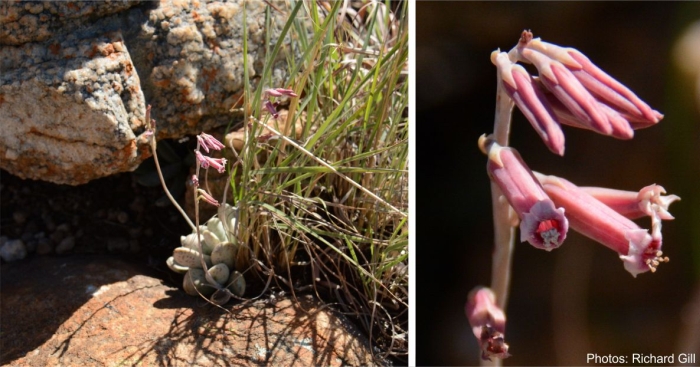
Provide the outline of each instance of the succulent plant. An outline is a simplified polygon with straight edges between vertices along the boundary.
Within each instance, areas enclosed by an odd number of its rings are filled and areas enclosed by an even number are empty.
[[[184,274],[183,288],[187,294],[194,296],[202,295],[206,297],[211,296],[210,300],[217,304],[224,304],[233,296],[241,297],[245,292],[246,283],[243,274],[235,269],[236,257],[238,250],[238,245],[235,238],[237,208],[224,203],[219,209],[219,213],[207,221],[206,225],[199,226],[199,241],[196,232],[181,237],[181,247],[176,248],[166,262],[167,266],[176,273]]]

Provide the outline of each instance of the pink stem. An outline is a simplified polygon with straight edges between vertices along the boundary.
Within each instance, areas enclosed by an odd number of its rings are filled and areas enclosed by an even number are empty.
[[[507,202],[499,200],[503,193],[495,183],[491,182],[494,230],[494,250],[492,260],[492,270],[491,289],[496,296],[496,305],[505,312],[509,290],[510,272],[515,236],[515,228],[511,224],[509,212],[510,208]],[[493,138],[500,146],[508,146],[512,111],[514,104],[505,91],[499,74],[497,86],[497,103],[495,117]],[[492,361],[481,361],[481,366],[501,366],[501,360],[495,357]]]

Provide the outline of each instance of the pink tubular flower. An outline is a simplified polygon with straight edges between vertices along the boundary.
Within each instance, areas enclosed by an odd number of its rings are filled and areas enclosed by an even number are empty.
[[[570,182],[561,178],[536,174],[541,183],[544,190],[555,203],[565,208],[572,228],[578,232],[602,244],[618,253],[624,264],[625,269],[635,277],[639,274],[650,270],[654,273],[660,262],[667,262],[668,258],[662,257],[661,245],[660,220],[652,220],[652,235],[629,219],[625,217]]]
[[[659,185],[651,185],[645,187],[638,192],[596,187],[580,187],[586,192],[617,212],[630,219],[636,219],[646,216],[653,217],[657,216],[660,220],[670,220],[675,219],[668,210],[670,204],[681,199],[676,195],[661,195],[666,193],[665,189]]]
[[[225,170],[226,158],[213,158],[206,156],[202,154],[197,150],[195,150],[195,154],[198,162],[199,162],[202,168],[207,169],[210,165],[220,173],[223,173]]]
[[[495,295],[489,288],[477,287],[469,293],[467,301],[465,305],[465,314],[482,351],[482,359],[487,360],[491,360],[490,356],[502,359],[509,357],[508,350],[508,345],[504,340],[505,324],[506,320],[503,312],[495,303]]]
[[[598,105],[597,101],[573,74],[572,72],[561,63],[534,49],[528,47],[518,48],[518,55],[523,61],[531,63],[537,68],[540,73],[540,79],[544,85],[582,124],[595,131],[605,135],[610,135],[612,132],[612,127],[609,122],[607,116]]]
[[[593,130],[590,126],[582,122],[561,102],[550,92],[546,91],[544,95],[546,102],[551,108],[553,115],[561,124],[583,129]],[[601,110],[607,117],[612,130],[610,135],[619,139],[632,139],[634,136],[634,131],[629,121],[627,120],[610,107],[602,103],[596,102]],[[539,77],[534,77],[533,80],[536,85],[541,85],[542,83]],[[541,88],[546,89],[543,84]]]
[[[199,187],[199,181],[197,176],[196,175],[192,175],[190,179],[190,181],[191,185],[195,187]]]
[[[501,146],[487,138],[482,137],[479,144],[488,156],[487,170],[492,181],[498,185],[505,197],[520,219],[520,235],[521,242],[527,241],[535,247],[549,251],[559,247],[565,239],[568,229],[568,221],[564,214],[564,208],[556,208],[541,186],[515,149]]]
[[[205,133],[200,133],[202,134],[197,135],[197,139],[200,145],[204,148],[206,152],[209,152],[209,149],[216,150],[222,150],[225,146],[213,136]]]
[[[199,198],[203,199],[205,201],[210,204],[218,207],[220,205],[218,201],[212,197],[209,193],[204,190],[200,189],[197,189],[198,195],[199,193]]]
[[[277,110],[276,109],[274,104],[268,100],[266,100],[264,104],[264,106],[272,116],[276,119],[279,117],[279,114]]]
[[[491,56],[492,63],[496,66],[505,90],[528,120],[550,150],[556,154],[560,155],[564,155],[564,136],[558,121],[554,116],[550,106],[542,102],[547,102],[543,92],[539,86],[535,84],[528,73],[522,66],[512,63],[509,59],[507,53],[503,52],[494,51]]]
[[[264,92],[265,95],[275,97],[287,96],[294,97],[298,97],[298,95],[291,89],[280,88],[276,88],[274,89],[266,89]]]
[[[570,70],[583,86],[601,101],[628,116],[628,120],[636,122],[636,128],[647,127],[655,124],[663,118],[662,114],[653,110],[630,90],[622,84],[603,71],[594,64],[581,52],[572,48],[566,48],[542,41],[538,38],[530,40],[525,47],[543,54],[552,59],[561,63]]]

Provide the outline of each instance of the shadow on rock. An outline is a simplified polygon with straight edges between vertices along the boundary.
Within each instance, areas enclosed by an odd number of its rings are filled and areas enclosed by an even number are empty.
[[[144,274],[153,271],[145,265],[135,264],[106,256],[74,256],[63,258],[40,257],[27,261],[2,265],[2,308],[1,363],[17,366],[94,365],[150,365],[165,366],[191,364],[201,366],[236,365],[368,365],[376,363],[367,342],[343,317],[310,296],[299,297],[298,302],[288,298],[267,299],[233,305],[224,309],[215,307],[198,298],[188,296],[176,288],[163,284],[162,280]]]
[[[37,257],[29,260],[3,264],[0,279],[2,290],[1,296],[0,321],[3,331],[0,337],[0,363],[7,363],[42,345],[55,334],[68,332],[65,323],[79,309],[93,297],[103,291],[105,285],[126,280],[132,275],[134,270],[119,260],[113,258],[86,256],[75,256],[68,258]],[[79,329],[82,325],[71,325],[70,327]],[[65,341],[70,345],[70,337]],[[61,354],[60,349],[55,352]]]

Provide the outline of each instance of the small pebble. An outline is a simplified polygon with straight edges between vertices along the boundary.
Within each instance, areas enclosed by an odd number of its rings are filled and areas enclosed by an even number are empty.
[[[126,224],[129,220],[129,216],[126,212],[122,211],[120,211],[117,215],[117,220],[122,224]]]
[[[17,239],[15,240],[10,240],[4,243],[0,249],[0,256],[4,261],[9,262],[20,260],[25,258],[27,254],[27,250],[22,240]]]
[[[66,236],[66,232],[62,231],[54,231],[50,236],[50,238],[54,243],[59,244]]]
[[[28,217],[28,213],[25,212],[20,210],[18,210],[13,213],[13,218],[15,222],[15,223],[20,225],[25,223]]]
[[[129,236],[133,239],[137,239],[142,236],[143,232],[143,230],[141,227],[137,227],[135,228],[131,228],[128,230]]]
[[[53,210],[58,212],[62,211],[63,208],[61,203],[59,201],[51,199],[49,199],[48,203]]]
[[[38,240],[36,252],[39,255],[46,255],[52,253],[53,249],[53,247],[51,241],[47,238],[41,238]]]
[[[27,241],[25,241],[25,246],[28,253],[32,253],[36,252],[38,241],[35,239],[31,239]]]
[[[32,241],[30,240],[34,239],[34,234],[30,232],[24,232],[21,237],[20,239],[24,242],[27,243],[27,241]]]
[[[145,209],[145,204],[146,200],[142,196],[138,196],[129,204],[129,208],[133,211],[138,213],[139,212],[143,212]]]
[[[140,245],[138,240],[134,239],[133,239],[129,241],[129,251],[132,253],[138,253],[141,249]]]
[[[55,250],[57,254],[63,254],[73,249],[75,245],[75,238],[72,236],[70,236],[65,238],[57,245]]]
[[[39,225],[36,220],[32,219],[27,222],[24,228],[25,233],[26,232],[35,233],[39,231]]]
[[[47,215],[44,219],[44,223],[45,227],[48,232],[53,232],[56,230],[56,226],[55,223],[51,217]]]
[[[57,231],[70,232],[70,225],[67,223],[63,223],[59,225],[56,228]]]
[[[130,246],[129,241],[123,238],[112,238],[108,239],[107,247],[109,252],[118,253],[126,252],[129,248]]]

